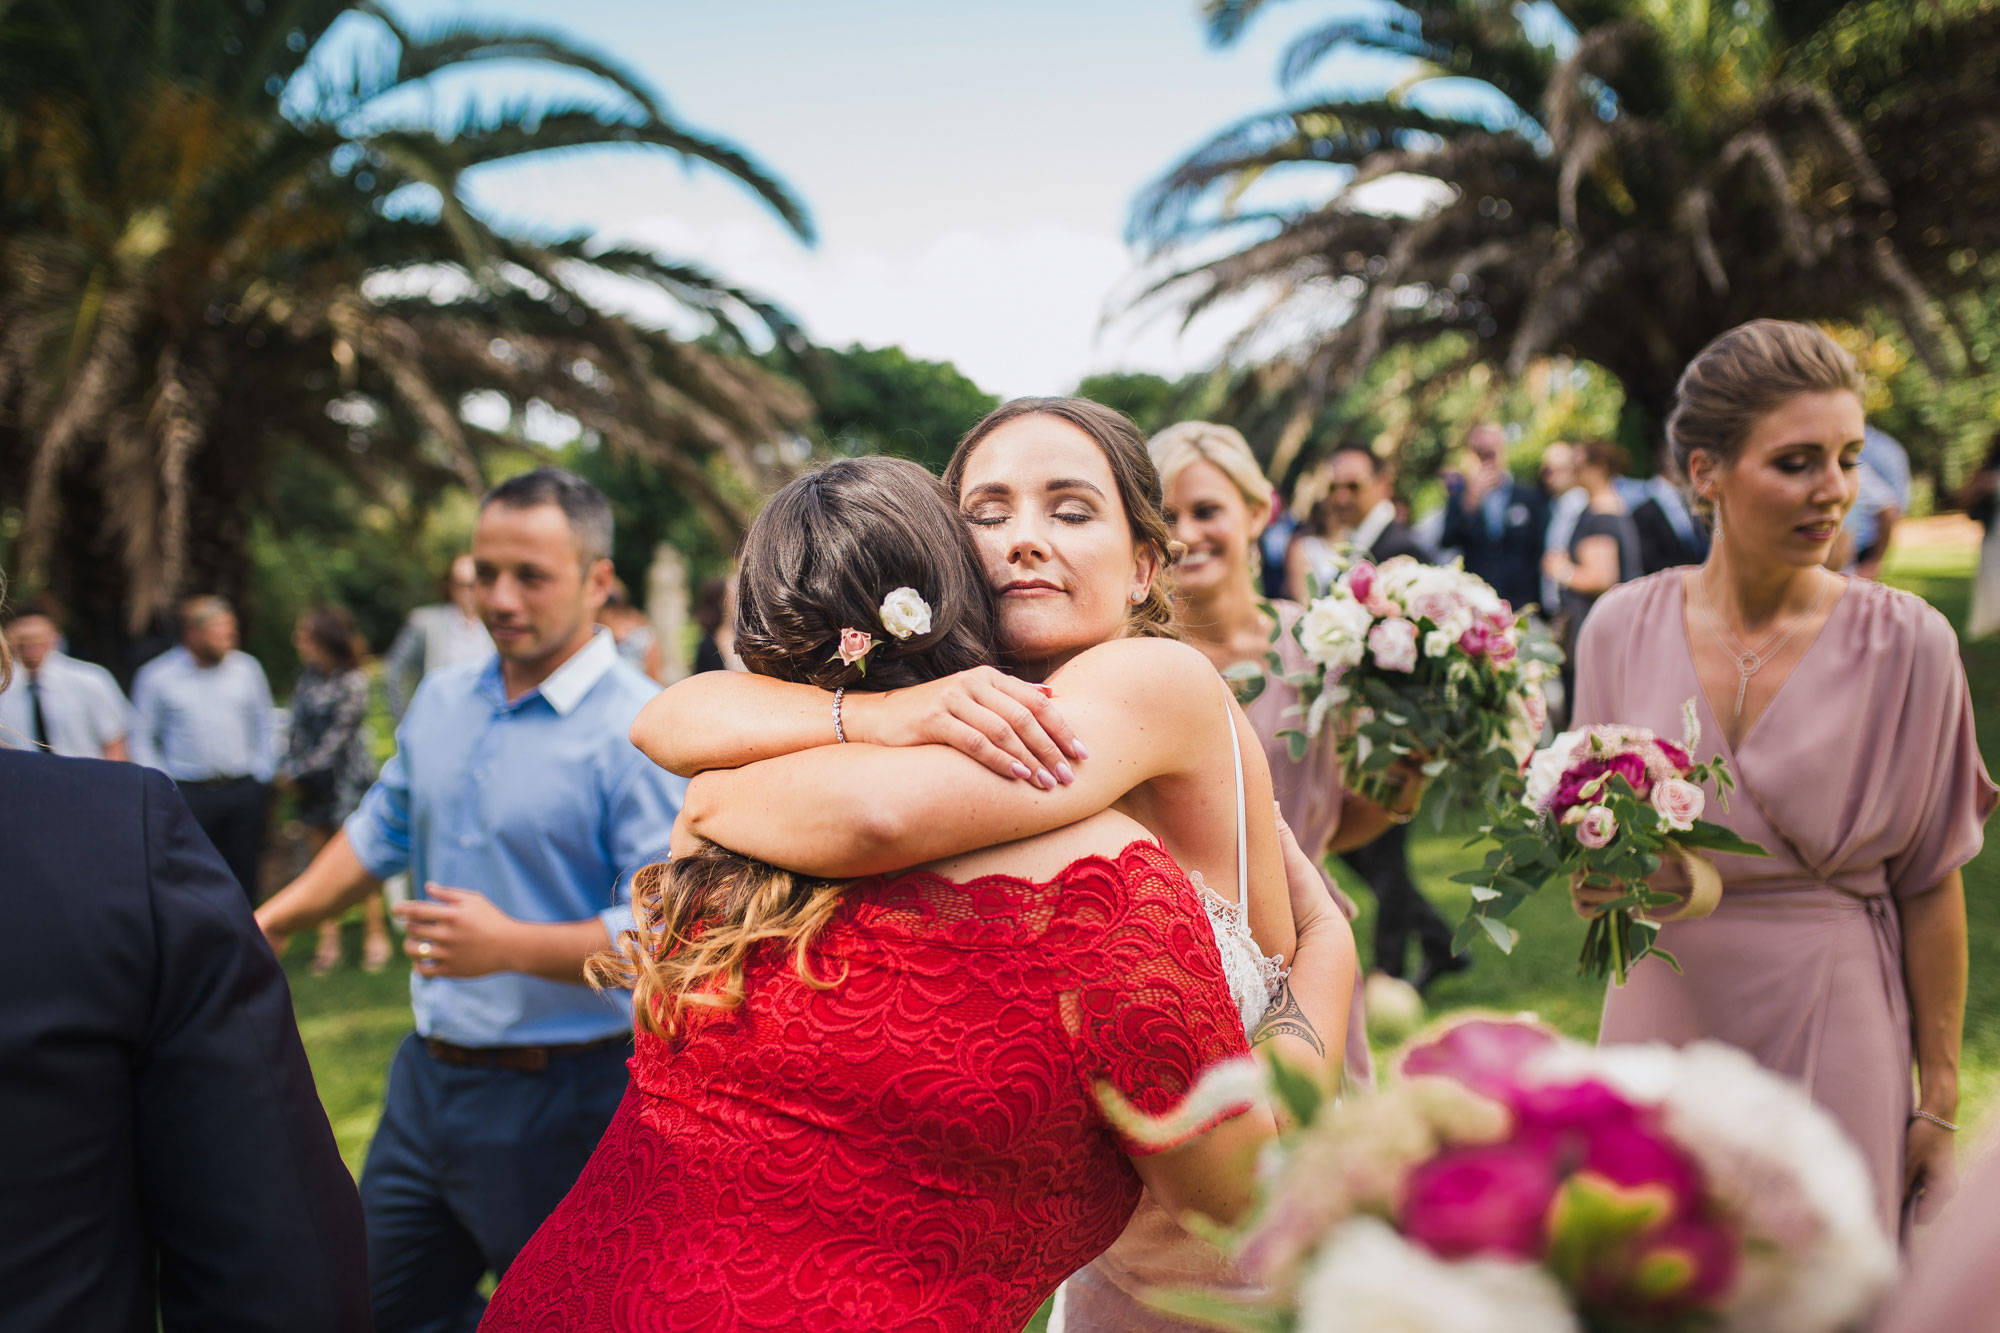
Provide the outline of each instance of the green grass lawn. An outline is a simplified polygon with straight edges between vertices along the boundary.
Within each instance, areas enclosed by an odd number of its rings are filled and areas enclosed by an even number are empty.
[[[395,1045],[411,1028],[406,965],[400,954],[388,969],[370,977],[350,964],[325,979],[305,974],[314,941],[304,934],[294,940],[287,957],[299,1023],[325,1105],[349,1166],[358,1174],[379,1110],[386,1073]],[[1436,1011],[1475,1007],[1504,1011],[1532,1011],[1566,1032],[1588,1039],[1594,1034],[1602,990],[1574,975],[1581,927],[1558,895],[1529,904],[1512,918],[1523,934],[1511,957],[1479,945],[1475,969],[1440,981],[1431,992]],[[1969,1145],[1991,1121],[2000,1091],[2000,851],[1991,843],[1964,871],[1970,916],[1971,976],[1966,1024],[1962,1115]],[[1922,550],[1900,554],[1888,570],[1889,581],[1927,597],[1958,625],[1964,619],[1974,555]],[[1412,844],[1416,875],[1451,922],[1462,916],[1466,893],[1447,877],[1474,862],[1461,834],[1436,834],[1425,820]],[[1964,645],[1982,748],[1993,754],[2000,739],[2000,638]],[[1369,894],[1355,891],[1364,915],[1355,925],[1364,947],[1372,935],[1373,902]],[[348,957],[359,958],[359,920],[348,925]]]

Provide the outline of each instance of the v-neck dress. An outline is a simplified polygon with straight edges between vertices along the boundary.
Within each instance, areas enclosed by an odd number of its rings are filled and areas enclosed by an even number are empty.
[[[1701,688],[1683,622],[1683,570],[1669,570],[1620,586],[1597,605],[1579,644],[1575,724],[1635,724],[1678,739],[1684,703],[1695,698],[1702,731],[1695,758],[1725,754],[1738,784],[1725,812],[1711,789],[1706,817],[1767,848],[1769,857],[1715,855],[1725,892],[1713,916],[1663,926],[1658,943],[1682,964],[1680,975],[1659,959],[1646,959],[1606,998],[1599,1042],[1723,1040],[1747,1051],[1769,1068],[1798,1079],[1841,1122],[1870,1165],[1886,1230],[1899,1235],[1906,1127],[1913,1108],[1913,1051],[1897,901],[1926,892],[1978,853],[1997,794],[1978,751],[1969,691],[1952,626],[1922,599],[1872,582],[1850,579],[1823,628],[1733,753]]]

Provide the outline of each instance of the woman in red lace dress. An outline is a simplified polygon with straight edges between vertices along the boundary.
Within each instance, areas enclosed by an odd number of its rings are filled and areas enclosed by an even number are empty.
[[[1228,1218],[1248,1202],[1248,1156],[1274,1129],[1267,1110],[1182,1104],[1203,1069],[1246,1052],[1242,1029],[1197,890],[1137,822],[1108,809],[1035,837],[846,885],[806,882],[714,848],[687,854],[639,886],[650,929],[631,954],[642,1027],[627,1100],[573,1191],[507,1272],[484,1329],[983,1329],[1019,1327],[1063,1278],[1117,1237],[1145,1185],[1176,1207]],[[841,463],[787,487],[760,516],[744,549],[738,648],[755,669],[794,679],[893,689],[990,659],[995,619],[985,579],[943,491],[915,465],[872,458]],[[1098,1104],[1103,1083],[1155,1115],[1179,1109],[1188,1119],[1183,1143],[1149,1156],[1111,1131]],[[1299,959],[1352,946],[1317,892],[1301,904]],[[1208,674],[1210,736],[1232,721]]]

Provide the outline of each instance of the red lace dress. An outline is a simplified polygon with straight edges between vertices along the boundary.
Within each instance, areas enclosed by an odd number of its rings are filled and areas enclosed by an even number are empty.
[[[1020,1328],[1059,1283],[1118,1237],[1142,1192],[1125,1143],[1105,1124],[1091,1089],[1102,1078],[1154,1115],[1174,1107],[1204,1068],[1247,1049],[1199,893],[1158,845],[1135,841],[1114,859],[1082,858],[1045,885],[996,876],[959,884],[919,872],[857,883],[810,956],[815,976],[844,979],[824,990],[803,984],[786,955],[758,958],[742,1009],[696,1016],[674,1043],[639,1036],[627,1097],[576,1185],[509,1268],[492,1301],[481,1330],[996,1330]]]

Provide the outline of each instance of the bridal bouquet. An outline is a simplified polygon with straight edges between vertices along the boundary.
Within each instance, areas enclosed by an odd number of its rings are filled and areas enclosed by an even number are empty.
[[[1539,685],[1553,648],[1523,649],[1522,619],[1487,583],[1456,565],[1436,566],[1397,556],[1378,566],[1362,560],[1352,564],[1323,592],[1311,598],[1291,631],[1312,665],[1306,672],[1286,674],[1275,651],[1265,660],[1302,695],[1303,729],[1286,733],[1295,761],[1331,718],[1339,725],[1345,781],[1354,791],[1385,804],[1392,803],[1398,781],[1391,773],[1400,760],[1416,762],[1440,793],[1438,811],[1490,802],[1542,734],[1547,710]]]
[[[1472,908],[1460,929],[1459,948],[1482,929],[1505,952],[1517,937],[1501,920],[1552,879],[1617,893],[1589,924],[1579,962],[1580,973],[1624,985],[1632,964],[1653,953],[1679,970],[1677,959],[1655,944],[1658,928],[1666,919],[1691,919],[1713,912],[1722,892],[1719,876],[1704,851],[1764,856],[1765,849],[1723,826],[1700,819],[1707,799],[1699,783],[1709,782],[1725,802],[1734,780],[1720,756],[1698,765],[1690,757],[1700,740],[1694,700],[1685,703],[1683,740],[1677,745],[1644,728],[1604,725],[1563,733],[1528,759],[1521,798],[1496,804],[1493,822],[1482,833],[1494,843],[1480,869],[1457,873],[1452,880],[1471,885]],[[1686,897],[1656,890],[1647,882],[1670,858],[1677,860],[1690,882]]]
[[[1342,1101],[1292,1106],[1302,1126],[1266,1152],[1259,1203],[1243,1228],[1215,1237],[1264,1295],[1182,1291],[1154,1293],[1159,1308],[1216,1326],[1269,1333],[1324,1333],[1384,1329],[1421,1333],[1546,1333],[1552,1330],[1726,1330],[1831,1333],[1862,1317],[1894,1274],[1896,1253],[1876,1218],[1868,1169],[1831,1117],[1800,1089],[1723,1043],[1586,1047],[1525,1019],[1457,1019],[1407,1048],[1385,1086]],[[1260,1090],[1262,1073],[1247,1059],[1214,1069],[1188,1099],[1203,1114]],[[1133,1136],[1165,1143],[1176,1127],[1137,1114],[1112,1096],[1106,1109]],[[1305,1080],[1277,1078],[1277,1089],[1295,1088]]]

